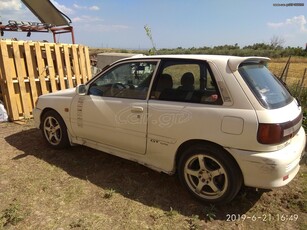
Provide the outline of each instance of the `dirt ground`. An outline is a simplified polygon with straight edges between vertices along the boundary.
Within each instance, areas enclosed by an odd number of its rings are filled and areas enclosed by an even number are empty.
[[[78,146],[63,150],[52,150],[43,141],[40,131],[34,128],[32,119],[24,122],[14,123],[0,123],[0,229],[121,229],[271,229],[307,229],[307,164],[303,162],[300,172],[288,186],[271,191],[261,192],[248,188],[243,188],[235,200],[231,204],[217,206],[213,205],[204,205],[193,199],[181,186],[176,176],[170,176],[156,172],[135,163],[118,158],[86,147]]]

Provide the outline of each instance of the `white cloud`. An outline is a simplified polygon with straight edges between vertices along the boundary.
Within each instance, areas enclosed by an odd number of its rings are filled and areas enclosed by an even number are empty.
[[[88,28],[91,29],[89,30],[94,29],[95,32],[102,32],[119,31],[126,30],[130,28],[130,27],[126,25],[115,24],[113,25],[99,25],[94,28]]]
[[[299,15],[301,16],[296,16],[291,19],[287,19],[286,22],[286,24],[291,25],[295,25],[299,26],[301,32],[307,32],[307,28],[305,27],[307,23],[306,19],[304,15]]]
[[[81,27],[81,23],[78,28],[78,29],[86,32],[96,33],[103,32],[120,31],[130,29],[130,27],[126,25],[116,24],[110,25],[99,23],[94,26],[93,26],[91,21],[84,21],[84,18],[80,17],[82,18],[77,17],[79,18],[74,18],[74,21],[72,22],[75,22],[79,20],[79,22],[83,22]]]
[[[98,6],[92,6],[88,8],[91,10],[92,10],[96,11],[100,9]]]
[[[77,5],[78,4],[73,4],[73,7],[77,9],[86,9],[88,7]]]
[[[74,22],[78,22],[82,21],[82,18],[80,17],[76,17],[71,19],[73,23]]]
[[[73,7],[77,9],[79,9],[92,10],[96,11],[100,9],[99,7],[94,5],[95,6],[88,6],[90,7],[86,6],[82,6],[75,4],[73,4]]]
[[[104,20],[98,17],[95,17],[87,15],[81,15],[83,16],[75,17],[72,19],[72,22],[101,22]]]
[[[266,24],[268,25],[268,26],[272,28],[279,28],[283,26],[285,24],[281,22],[279,23],[272,23],[270,22]]]
[[[37,21],[37,19],[29,9],[23,4],[22,4],[21,0],[0,0],[0,20],[3,24],[7,24],[9,20],[24,21]]]
[[[74,10],[70,8],[65,6],[66,5],[62,5],[57,2],[53,0],[51,0],[52,3],[57,9],[66,14],[69,16],[69,14],[73,14],[74,12]]]
[[[307,21],[304,15],[301,15],[297,16],[292,17],[294,18],[287,19],[283,22],[273,23],[271,22],[267,23],[267,27],[268,26],[275,29],[278,28],[280,28],[288,26],[294,26],[298,27],[300,32],[307,32],[307,28],[306,27]]]
[[[21,1],[19,0],[1,0],[0,5],[0,10],[20,10],[22,7]]]

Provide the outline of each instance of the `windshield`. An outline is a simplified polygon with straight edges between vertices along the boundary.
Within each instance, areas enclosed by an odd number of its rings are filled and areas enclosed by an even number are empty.
[[[263,107],[270,109],[275,109],[280,108],[290,103],[293,99],[289,92],[277,78],[262,64],[256,63],[242,63],[239,67],[239,72],[249,87]]]

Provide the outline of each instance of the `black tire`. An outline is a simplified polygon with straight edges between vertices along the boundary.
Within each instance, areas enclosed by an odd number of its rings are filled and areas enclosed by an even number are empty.
[[[41,128],[43,136],[47,143],[52,147],[58,149],[65,148],[69,146],[70,146],[70,144],[69,139],[67,133],[67,128],[62,118],[57,112],[53,110],[48,110],[42,117],[42,123]]]
[[[243,184],[242,174],[235,160],[223,148],[211,144],[201,145],[196,145],[191,147],[184,152],[178,162],[178,174],[181,182],[194,197],[203,202],[210,203],[227,203],[234,199]]]

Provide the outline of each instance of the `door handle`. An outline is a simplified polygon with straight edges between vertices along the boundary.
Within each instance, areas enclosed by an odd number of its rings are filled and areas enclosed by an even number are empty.
[[[134,106],[131,108],[131,112],[134,113],[143,113],[144,109],[143,107],[138,106]]]

